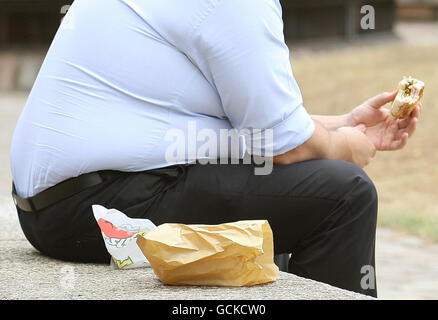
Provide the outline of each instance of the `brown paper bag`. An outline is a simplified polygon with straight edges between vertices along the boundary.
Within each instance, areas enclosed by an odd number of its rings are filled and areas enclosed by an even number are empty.
[[[242,286],[248,286],[275,281],[278,275],[278,268],[273,261],[273,235],[267,220],[249,220],[217,225],[199,225],[163,224],[146,234],[137,238],[137,244],[150,263],[155,273],[164,284],[180,285]]]

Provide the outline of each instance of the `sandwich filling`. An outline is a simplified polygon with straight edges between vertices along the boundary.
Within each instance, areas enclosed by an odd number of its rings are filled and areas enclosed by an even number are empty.
[[[425,84],[421,81],[410,77],[403,79],[400,84],[400,89],[401,97],[400,97],[403,102],[408,103],[411,101],[415,101],[419,99],[421,91]]]

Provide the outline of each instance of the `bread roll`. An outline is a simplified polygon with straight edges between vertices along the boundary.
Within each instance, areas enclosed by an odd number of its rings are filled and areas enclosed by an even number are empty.
[[[414,109],[418,104],[423,96],[424,86],[424,82],[413,78],[411,76],[405,77],[399,82],[397,95],[393,102],[391,109],[391,113],[393,117],[398,119],[407,118]]]

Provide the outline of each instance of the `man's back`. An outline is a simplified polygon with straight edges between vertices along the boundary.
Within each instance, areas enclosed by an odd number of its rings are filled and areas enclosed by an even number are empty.
[[[77,0],[64,20],[50,49],[17,127],[12,145],[11,160],[13,174],[18,193],[24,196],[30,196],[65,179],[89,172],[107,169],[126,171],[141,171],[165,165],[164,150],[166,146],[163,138],[168,128],[179,128],[186,131],[186,122],[200,113],[213,117],[205,117],[213,128],[229,128],[229,122],[225,119],[218,95],[209,82],[171,40],[177,41],[183,22],[192,20],[182,14],[170,23],[164,23],[170,16],[170,3],[174,8],[180,1],[155,1]],[[201,1],[191,1],[195,9],[202,10]],[[157,30],[153,20],[160,20],[159,26],[164,26],[168,29]],[[184,10],[179,12],[195,12],[197,10]]]
[[[161,1],[149,0],[76,0],[64,20],[53,42],[16,129],[11,149],[11,167],[18,196],[29,197],[69,178],[98,170],[142,171],[190,161],[187,139],[177,147],[187,150],[169,160],[165,154],[174,143],[166,134],[175,129],[193,141],[190,123],[195,124],[195,135],[205,128],[217,132],[221,129],[274,129],[274,156],[290,150],[306,141],[313,133],[313,123],[302,104],[302,97],[291,70],[288,49],[284,41],[280,2],[270,0],[242,1],[220,0]],[[215,152],[203,155],[195,154],[196,159],[205,158],[230,157],[219,148]],[[203,143],[195,137],[194,143],[199,146]]]

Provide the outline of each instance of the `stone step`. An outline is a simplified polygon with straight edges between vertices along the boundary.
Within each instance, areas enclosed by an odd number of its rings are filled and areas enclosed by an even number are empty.
[[[267,284],[248,287],[212,287],[190,286],[173,286],[163,285],[155,275],[151,268],[147,268],[124,270],[113,270],[107,265],[97,264],[69,263],[49,258],[41,254],[33,248],[25,238],[20,228],[16,212],[10,196],[0,195],[0,256],[2,260],[0,267],[0,300],[7,299],[113,299],[135,300],[139,299],[162,300],[310,300],[339,300],[343,299],[354,300],[371,299],[370,297],[341,289],[319,282],[303,278],[281,271],[277,280]]]
[[[279,277],[275,282],[248,287],[217,287],[195,286],[173,286],[163,285],[158,279],[151,268],[147,268],[123,270],[111,270],[109,265],[70,263],[54,260],[42,255],[30,246],[26,240],[2,240],[0,244],[0,255],[4,263],[0,264],[0,299],[62,299],[111,299],[135,300],[139,299],[152,300],[298,300],[357,300],[370,299],[369,297],[283,272],[279,272]]]

